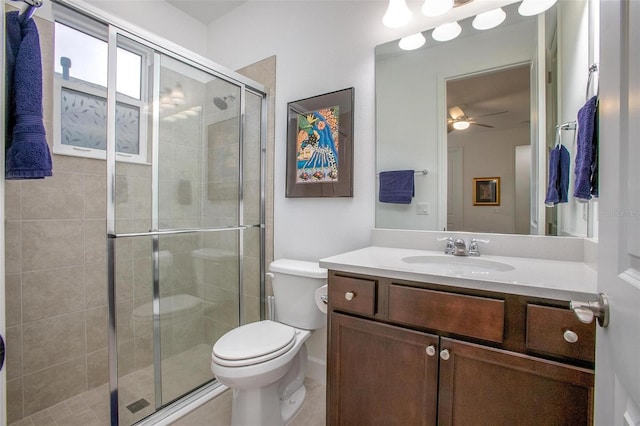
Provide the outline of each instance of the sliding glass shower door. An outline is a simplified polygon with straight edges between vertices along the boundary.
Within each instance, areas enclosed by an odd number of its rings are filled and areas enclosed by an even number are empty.
[[[232,72],[230,76],[110,27],[110,54],[107,174],[108,187],[107,224],[109,255],[110,366],[111,414],[122,425],[134,423],[192,391],[213,381],[210,365],[210,355],[213,343],[224,334],[247,320],[259,319],[263,270],[263,194],[264,92]],[[128,69],[141,69],[140,73],[115,72],[115,62],[127,61]],[[122,87],[129,88],[126,95],[119,92]]]

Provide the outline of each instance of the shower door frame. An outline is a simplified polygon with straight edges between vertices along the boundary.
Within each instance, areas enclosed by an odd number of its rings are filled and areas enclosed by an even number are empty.
[[[119,425],[118,384],[115,276],[115,239],[147,236],[153,239],[153,285],[154,351],[155,411],[152,415],[138,424],[150,422],[156,423],[163,418],[168,418],[177,412],[186,410],[188,406],[200,405],[226,389],[215,380],[169,404],[162,408],[159,334],[160,330],[159,265],[159,236],[166,235],[213,232],[238,231],[239,315],[239,325],[244,323],[244,300],[243,284],[244,230],[258,227],[260,258],[260,317],[264,319],[265,233],[266,128],[266,91],[262,85],[178,46],[164,47],[158,43],[166,44],[147,34],[143,37],[122,29],[111,21],[93,15],[109,26],[108,53],[109,57],[107,99],[107,226],[108,344],[110,407],[111,426]],[[167,229],[158,229],[158,170],[159,92],[160,58],[162,54],[240,87],[241,94],[239,131],[238,206],[238,226],[222,227]],[[151,131],[152,155],[152,228],[149,232],[117,233],[115,227],[115,192],[116,140],[115,129],[117,40],[119,35],[154,50],[153,123]],[[258,224],[244,224],[243,204],[243,151],[246,119],[245,112],[245,100],[247,91],[261,98],[260,137],[260,200]],[[57,0],[73,8],[73,1]],[[84,6],[79,12],[86,14]]]

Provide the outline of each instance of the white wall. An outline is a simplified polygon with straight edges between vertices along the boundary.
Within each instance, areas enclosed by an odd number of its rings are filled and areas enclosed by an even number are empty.
[[[127,21],[143,29],[190,50],[203,56],[207,53],[206,44],[206,38],[207,30],[206,25],[169,4],[163,1],[135,0],[86,0],[87,3],[119,18]]]
[[[376,69],[377,111],[377,162],[379,170],[408,169],[429,169],[429,176],[416,176],[416,194],[411,206],[404,206],[381,203],[376,204],[376,225],[383,228],[438,230],[437,206],[440,200],[446,200],[446,194],[438,193],[447,188],[438,181],[446,178],[439,170],[440,141],[446,138],[444,112],[446,108],[444,79],[530,61],[535,53],[535,19],[520,23],[483,32],[477,32],[472,36],[401,55],[377,60]],[[430,202],[432,215],[416,215],[416,202]],[[466,217],[464,230],[472,231],[477,229],[467,227]],[[505,229],[490,232],[512,232]],[[508,228],[513,229],[513,220]],[[498,176],[494,173],[485,176]]]
[[[275,150],[275,200],[274,204],[275,258],[289,258],[311,260],[366,246],[369,242],[370,230],[374,225],[373,197],[374,173],[374,95],[373,42],[367,29],[382,25],[379,21],[385,9],[363,7],[362,3],[331,2],[249,2],[209,27],[209,56],[233,69],[271,55],[277,55]],[[350,87],[355,87],[354,148],[354,198],[285,198],[286,130],[286,112],[287,102]]]

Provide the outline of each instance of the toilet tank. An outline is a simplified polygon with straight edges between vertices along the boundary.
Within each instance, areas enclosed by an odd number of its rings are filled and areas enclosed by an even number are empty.
[[[314,262],[284,259],[278,259],[270,264],[269,271],[274,274],[272,284],[275,302],[275,312],[277,321],[294,327],[309,330],[315,330],[326,326],[326,314],[320,311],[315,302],[314,295],[316,290],[327,283],[327,270],[319,267],[318,263]]]

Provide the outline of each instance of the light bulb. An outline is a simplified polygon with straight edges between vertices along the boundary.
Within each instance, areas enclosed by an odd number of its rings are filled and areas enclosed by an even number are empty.
[[[485,30],[490,29],[496,27],[502,23],[506,19],[506,14],[501,7],[493,10],[486,12],[478,14],[473,20],[472,25],[475,29],[480,30]]]
[[[414,50],[419,48],[425,44],[426,40],[424,36],[420,32],[410,36],[404,37],[399,41],[399,47],[404,50]]]
[[[178,83],[174,89],[170,92],[170,101],[175,104],[177,105],[181,105],[185,103],[185,96],[180,83]]]
[[[454,129],[459,130],[464,130],[470,127],[470,123],[469,122],[464,120],[459,120],[461,121],[454,121],[453,126]]]
[[[536,15],[545,11],[551,7],[555,4],[557,0],[523,0],[518,9],[518,12],[523,16],[531,16]]]
[[[412,13],[408,7],[405,0],[389,0],[389,5],[385,14],[382,21],[384,25],[389,28],[397,28],[402,26],[408,23],[412,17]]]
[[[444,14],[454,7],[454,0],[425,0],[421,10],[424,15],[432,17],[439,16]]]
[[[454,22],[446,24],[441,25],[435,28],[432,33],[432,39],[443,42],[452,40],[459,36],[462,30],[461,26],[455,21]]]

